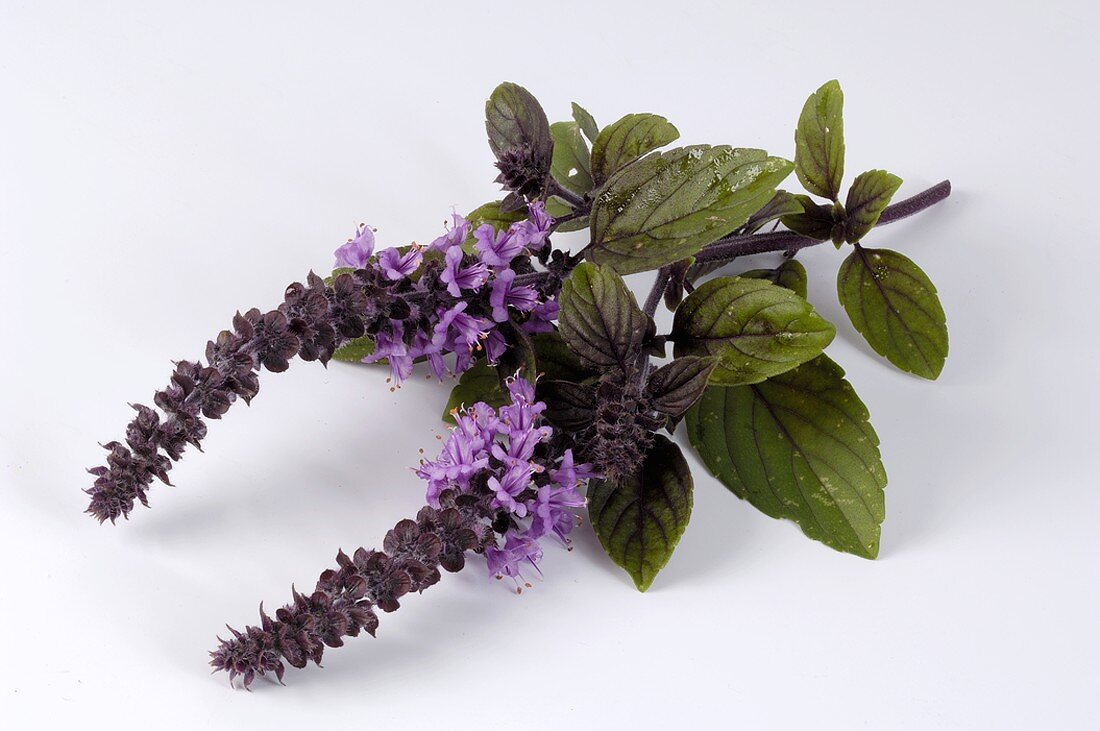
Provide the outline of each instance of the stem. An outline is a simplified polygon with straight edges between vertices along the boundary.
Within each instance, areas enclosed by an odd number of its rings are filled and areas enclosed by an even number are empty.
[[[695,257],[696,263],[721,261],[726,262],[741,256],[778,251],[794,251],[821,243],[823,241],[805,237],[790,231],[781,231],[769,233],[734,236],[723,238],[709,245],[699,252]],[[946,180],[910,198],[886,207],[875,226],[885,225],[920,212],[945,199],[951,194],[951,183]]]
[[[645,314],[651,317],[654,315],[661,299],[664,294],[671,276],[671,272],[668,266],[664,266],[658,270],[657,277],[652,288],[649,293],[644,304],[643,310]]]
[[[584,205],[584,199],[563,187],[555,180],[551,178],[548,190],[549,193],[563,199],[575,209],[581,209]]]
[[[552,276],[552,273],[548,271],[540,271],[536,272],[532,272],[520,275],[515,278],[513,282],[513,286],[518,286],[527,285],[536,286]]]

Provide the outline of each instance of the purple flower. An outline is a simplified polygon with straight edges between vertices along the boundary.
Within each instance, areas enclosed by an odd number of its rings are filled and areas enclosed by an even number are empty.
[[[490,364],[495,365],[506,350],[507,348],[507,343],[503,335],[496,329],[491,329],[484,342],[484,346],[487,360]]]
[[[440,280],[447,285],[447,290],[453,297],[460,297],[463,289],[470,290],[477,290],[485,283],[489,275],[487,268],[483,263],[478,262],[466,267],[462,267],[463,253],[461,247],[452,247],[446,251],[444,269],[440,275]]]
[[[449,372],[443,359],[442,346],[426,333],[422,332],[417,332],[409,349],[409,356],[414,359],[422,357],[426,359],[433,374],[438,380],[442,380]]]
[[[540,201],[535,201],[528,206],[529,218],[519,224],[524,226],[525,230],[526,246],[532,250],[540,249],[548,236],[554,220],[546,211],[544,203]]]
[[[335,268],[348,267],[359,269],[364,268],[373,251],[375,242],[374,231],[368,226],[362,223],[357,230],[356,235],[341,246],[335,252]]]
[[[533,538],[540,538],[552,532],[564,542],[576,523],[574,517],[568,508],[576,508],[584,506],[585,500],[577,491],[575,486],[564,487],[554,482],[540,486],[536,499],[528,506],[532,517],[531,527],[528,534]]]
[[[376,345],[374,353],[363,358],[363,363],[371,363],[386,359],[391,369],[391,375],[397,387],[412,374],[413,359],[404,340],[404,327],[402,322],[398,320],[390,320],[391,332],[380,331],[376,339]]]
[[[503,322],[509,319],[507,307],[510,306],[522,312],[530,311],[534,309],[538,303],[538,293],[533,287],[526,285],[515,286],[516,272],[509,268],[498,273],[493,281],[490,297],[493,319],[498,322]]]
[[[468,490],[473,476],[488,465],[488,456],[484,449],[478,449],[476,441],[469,438],[467,434],[457,429],[451,432],[438,459],[434,461],[425,461],[416,471],[417,475],[428,482],[427,498],[429,505],[438,506],[440,494],[446,489],[457,488],[461,490]]]
[[[571,449],[566,449],[558,467],[550,470],[550,476],[553,481],[562,487],[573,488],[581,481],[591,479],[598,476],[590,464],[585,463],[578,465],[574,464],[574,456]]]
[[[480,260],[485,264],[491,267],[507,267],[515,257],[521,253],[527,242],[526,237],[521,234],[522,229],[518,228],[519,224],[515,224],[505,231],[497,232],[491,224],[483,224],[474,231],[475,248],[479,253]]]
[[[495,475],[488,478],[487,485],[494,494],[494,506],[507,510],[520,518],[527,517],[527,506],[515,499],[530,485],[533,469],[530,463],[517,464],[508,468],[499,480]]]
[[[443,235],[432,241],[428,248],[432,250],[444,252],[455,246],[460,246],[466,239],[469,234],[470,224],[465,218],[453,212],[452,217],[453,223],[451,228]]]
[[[434,342],[449,350],[460,351],[459,345],[463,345],[468,350],[478,343],[492,325],[489,321],[482,318],[477,318],[465,313],[468,303],[462,301],[443,313],[434,329]]]
[[[522,578],[520,571],[520,565],[526,561],[538,572],[537,562],[542,559],[543,551],[536,540],[511,532],[506,535],[504,547],[489,546],[484,549],[490,573],[499,576],[508,576],[514,579]]]
[[[537,445],[551,436],[551,431],[546,427],[513,430],[509,428],[506,448],[498,444],[493,445],[492,452],[495,457],[510,468],[519,465],[525,465],[530,463]]]
[[[529,317],[521,326],[524,331],[529,334],[535,334],[545,332],[550,332],[554,330],[553,320],[557,319],[559,311],[559,306],[557,301],[552,299],[544,302],[538,303],[531,309]]]
[[[416,271],[422,260],[422,254],[418,246],[414,245],[403,256],[397,248],[388,248],[379,252],[377,259],[379,266],[386,277],[393,281],[404,279]]]

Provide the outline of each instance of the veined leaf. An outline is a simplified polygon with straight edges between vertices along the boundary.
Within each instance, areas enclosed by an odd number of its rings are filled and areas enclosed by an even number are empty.
[[[547,405],[544,415],[551,424],[562,430],[575,433],[584,429],[592,423],[595,413],[595,386],[579,384],[567,381],[540,380],[536,385],[538,398]]]
[[[721,358],[710,379],[711,384],[730,386],[756,383],[791,369],[819,355],[835,336],[835,327],[819,316],[805,299],[791,291],[763,280],[734,277],[723,277],[706,282],[687,297],[675,313],[671,337],[675,344],[674,355],[715,355]]]
[[[709,386],[698,402],[688,411],[684,422],[690,440],[709,470],[733,492],[771,517],[795,520],[806,535],[833,548],[869,558],[878,556],[880,525],[885,518],[884,489],[887,482],[878,447],[879,439],[869,422],[867,410],[844,377],[844,371],[824,354],[816,359],[756,385],[727,388]]]
[[[948,353],[948,334],[945,315],[933,284],[924,272],[913,262],[901,254],[890,250],[865,248],[857,244],[841,266],[837,278],[838,296],[852,323],[874,350],[902,370],[933,380],[940,375]]]
[[[848,243],[857,243],[876,225],[884,209],[889,205],[890,201],[902,182],[900,178],[883,170],[873,170],[859,174],[850,187],[846,201],[845,236]]]
[[[797,197],[784,190],[777,190],[771,200],[748,218],[743,227],[743,233],[748,234],[754,233],[768,223],[784,217],[803,213],[804,207]]]
[[[603,129],[593,143],[592,158],[593,179],[600,185],[618,171],[647,153],[672,142],[680,136],[678,130],[662,116],[645,113],[643,114],[629,114]]]
[[[593,203],[591,259],[624,274],[653,269],[693,255],[706,245],[737,228],[772,198],[776,187],[791,172],[792,163],[759,150],[701,145],[652,154],[623,169],[608,181]]]
[[[361,362],[362,359],[374,353],[375,349],[375,343],[371,336],[364,335],[349,342],[334,351],[332,358],[336,360],[346,362]]]
[[[692,404],[699,398],[707,384],[709,376],[717,364],[718,359],[714,357],[684,356],[675,359],[653,372],[647,383],[647,391],[656,410],[675,419],[683,415]]]
[[[533,159],[545,159],[548,163],[552,154],[553,143],[547,118],[541,106],[532,94],[522,87],[512,82],[505,82],[496,87],[486,104],[486,127],[491,149],[498,158],[506,151],[527,148],[531,150]]]
[[[836,201],[841,189],[844,166],[844,146],[842,113],[843,105],[843,95],[839,83],[834,80],[826,83],[807,100],[800,116],[795,136],[796,149],[795,162],[797,177],[805,188],[813,194]]]
[[[587,365],[599,368],[624,365],[637,354],[646,334],[648,319],[638,306],[633,294],[618,275],[611,269],[583,261],[573,271],[563,284],[560,298],[559,331],[571,350]]]
[[[619,484],[601,480],[591,482],[589,490],[589,516],[601,545],[613,561],[628,572],[639,590],[648,589],[657,573],[667,564],[689,521],[693,502],[691,473],[679,447],[661,435],[655,435],[655,440],[636,473]]]
[[[551,134],[554,140],[554,147],[551,168],[551,173],[556,181],[566,189],[581,196],[586,194],[593,188],[590,153],[581,133],[579,125],[575,122],[558,122],[551,125]]]
[[[595,120],[591,114],[577,103],[572,102],[572,112],[574,120],[579,126],[590,143],[595,143],[599,133],[599,129]]]
[[[763,279],[790,290],[794,292],[804,299],[807,297],[808,281],[808,275],[804,266],[798,261],[794,259],[788,259],[779,266],[773,269],[758,269],[742,272],[739,276],[744,278]]]
[[[535,334],[532,341],[536,356],[536,361],[542,378],[546,380],[558,380],[580,382],[598,373],[589,366],[586,366],[569,347],[558,331]]]

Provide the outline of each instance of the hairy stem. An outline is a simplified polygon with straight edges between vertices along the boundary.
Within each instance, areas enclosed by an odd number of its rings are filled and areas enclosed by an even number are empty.
[[[655,282],[646,299],[643,308],[644,313],[651,317],[654,315],[671,277],[671,271],[668,266],[659,268]]]
[[[794,251],[822,243],[822,240],[808,238],[790,231],[779,231],[769,233],[733,236],[720,239],[701,250],[695,257],[696,263],[711,262],[727,262],[741,256],[778,251]],[[887,207],[883,212],[876,226],[888,224],[922,211],[950,196],[951,187],[950,182],[946,180],[914,196]]]

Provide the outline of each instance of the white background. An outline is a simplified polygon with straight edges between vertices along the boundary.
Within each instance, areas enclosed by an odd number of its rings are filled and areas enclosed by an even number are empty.
[[[72,722],[110,728],[470,727],[589,728],[1096,728],[1100,722],[1097,436],[1096,51],[1093,3],[683,3],[394,4],[168,3],[0,2],[0,344],[0,650],[0,718],[20,728]],[[127,524],[101,527],[84,515],[85,468],[102,460],[97,443],[121,437],[131,401],[148,401],[178,358],[195,357],[238,308],[275,306],[286,283],[331,265],[331,252],[361,220],[377,226],[383,245],[433,238],[453,205],[462,212],[496,196],[481,106],[494,85],[505,78],[527,85],[558,120],[579,100],[605,125],[628,111],[661,112],[681,129],[683,142],[729,143],[793,155],[793,125],[806,95],[834,76],[845,88],[848,174],[883,166],[905,178],[900,198],[949,176],[955,191],[947,203],[867,240],[911,255],[938,285],[951,327],[951,356],[935,384],[897,372],[863,345],[836,303],[834,277],[841,256],[825,245],[800,256],[811,269],[810,298],[840,331],[830,350],[870,408],[890,478],[881,556],[875,563],[834,552],[737,500],[697,464],[695,516],[672,561],[644,596],[602,554],[587,524],[577,531],[576,551],[547,550],[544,580],[518,598],[473,567],[383,617],[378,639],[360,638],[326,654],[325,668],[289,672],[287,688],[260,681],[249,695],[206,673],[206,653],[223,623],[250,623],[261,599],[273,608],[331,564],[336,549],[370,545],[421,504],[422,487],[409,471],[422,447],[434,452],[445,388],[420,380],[392,394],[376,369],[296,363],[287,374],[263,376],[261,397],[211,426],[205,454],[191,453]]]

